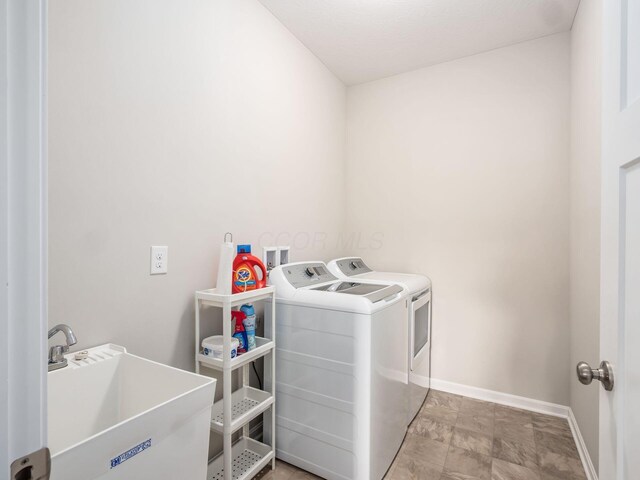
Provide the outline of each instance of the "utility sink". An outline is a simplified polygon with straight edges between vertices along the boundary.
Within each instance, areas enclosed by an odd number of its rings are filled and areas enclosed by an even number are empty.
[[[215,388],[215,379],[180,370],[129,354],[124,347],[108,344],[88,350],[87,359],[77,360],[74,353],[66,355],[68,366],[48,373],[48,444],[52,457],[51,480],[180,479],[202,479],[206,478],[211,411]]]

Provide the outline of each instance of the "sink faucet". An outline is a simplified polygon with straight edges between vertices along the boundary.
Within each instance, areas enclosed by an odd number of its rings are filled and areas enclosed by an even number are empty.
[[[50,347],[49,352],[48,367],[48,371],[56,370],[67,366],[67,360],[64,356],[64,353],[68,352],[69,347],[77,343],[77,340],[71,328],[65,324],[58,324],[49,330],[48,335],[49,339],[59,332],[63,332],[66,338],[66,345],[57,345]]]

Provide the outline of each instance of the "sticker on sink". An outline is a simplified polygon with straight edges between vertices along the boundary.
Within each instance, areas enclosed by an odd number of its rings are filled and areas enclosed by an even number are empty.
[[[115,468],[125,461],[129,459],[142,452],[151,446],[151,438],[150,438],[125,452],[110,460],[111,468]]]

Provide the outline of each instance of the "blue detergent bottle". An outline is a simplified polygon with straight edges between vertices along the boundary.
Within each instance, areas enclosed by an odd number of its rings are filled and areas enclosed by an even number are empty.
[[[256,339],[255,335],[256,329],[256,317],[255,310],[252,304],[245,304],[241,306],[240,311],[244,313],[246,317],[243,321],[243,326],[244,324],[247,340],[247,352],[256,348]]]

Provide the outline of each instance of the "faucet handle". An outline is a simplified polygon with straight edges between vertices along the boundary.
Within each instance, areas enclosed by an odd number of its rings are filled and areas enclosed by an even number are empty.
[[[64,359],[64,355],[65,351],[68,351],[68,347],[60,345],[56,345],[49,348],[49,363],[61,363]]]

